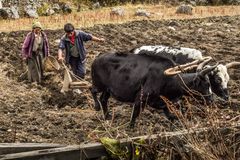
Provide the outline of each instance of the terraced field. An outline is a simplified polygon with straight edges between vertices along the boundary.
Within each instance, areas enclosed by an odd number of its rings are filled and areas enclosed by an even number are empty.
[[[0,138],[0,142],[49,142],[67,144],[78,144],[82,142],[97,141],[99,137],[106,136],[116,138],[130,137],[156,133],[184,128],[205,127],[216,125],[223,126],[240,122],[239,116],[240,108],[240,72],[239,67],[234,69],[229,70],[230,78],[229,87],[231,96],[231,100],[227,102],[223,102],[216,98],[215,104],[208,106],[202,106],[190,99],[186,98],[183,103],[192,111],[186,113],[188,118],[184,120],[185,124],[177,122],[172,125],[161,112],[147,107],[141,114],[137,121],[136,129],[131,130],[127,127],[131,114],[131,106],[128,104],[123,104],[112,99],[109,105],[112,112],[112,120],[103,122],[101,113],[95,112],[92,108],[93,103],[89,91],[85,90],[81,95],[71,92],[64,94],[60,93],[63,77],[63,70],[56,72],[49,72],[45,73],[45,82],[41,85],[33,84],[29,84],[23,79],[18,77],[25,71],[26,65],[21,61],[20,54],[22,44],[27,31],[18,31],[8,33],[0,32]],[[137,46],[161,44],[173,46],[178,46],[194,48],[201,50],[205,56],[211,56],[217,61],[224,64],[233,61],[240,61],[240,16],[213,17],[201,19],[183,20],[173,20],[157,21],[147,20],[137,21],[121,24],[116,24],[96,25],[93,27],[81,29],[83,30],[105,38],[106,42],[102,43],[92,42],[85,43],[88,51],[87,66],[87,75],[86,80],[91,82],[90,75],[90,66],[94,58],[100,53],[113,52],[117,50],[129,50]],[[51,46],[51,54],[56,57],[57,51],[57,41],[63,34],[63,30],[46,30]]]

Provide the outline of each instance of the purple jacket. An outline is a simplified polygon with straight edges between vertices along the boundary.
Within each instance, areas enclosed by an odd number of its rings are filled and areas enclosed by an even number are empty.
[[[32,53],[33,45],[35,37],[33,32],[29,32],[31,33],[28,33],[24,41],[22,48],[22,57],[25,58],[30,58],[32,57]],[[49,44],[46,34],[43,32],[40,33],[43,35],[43,56],[45,57],[49,55]]]

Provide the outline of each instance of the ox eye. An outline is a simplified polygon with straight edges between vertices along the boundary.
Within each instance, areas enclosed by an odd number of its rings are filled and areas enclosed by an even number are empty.
[[[221,83],[221,79],[220,78],[216,78],[216,82],[219,83]]]

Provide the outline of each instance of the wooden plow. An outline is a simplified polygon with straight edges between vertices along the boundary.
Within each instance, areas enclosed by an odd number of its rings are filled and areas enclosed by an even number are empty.
[[[16,144],[6,143],[0,144],[0,160],[59,160],[85,160],[89,159],[100,158],[104,156],[109,156],[109,155],[103,144],[99,143],[94,143],[75,145],[69,146],[57,144],[26,144],[22,143]],[[134,153],[134,143],[139,140],[143,141],[147,144],[154,143],[152,142],[159,143],[170,143],[177,139],[183,139],[184,135],[186,137],[193,135],[197,137],[202,137],[205,133],[212,135],[216,134],[210,130],[213,130],[221,134],[234,133],[240,129],[240,123],[227,127],[220,127],[202,128],[198,128],[173,132],[164,132],[159,134],[143,136],[125,139],[120,140],[120,145],[129,149],[130,153]],[[189,147],[188,145],[184,147]]]
[[[83,79],[74,75],[64,63],[61,64],[63,65],[65,70],[64,73],[64,78],[63,85],[61,91],[63,93],[68,91],[72,89],[85,89],[89,88],[91,84]],[[73,81],[72,76],[79,81]]]
[[[64,78],[63,85],[61,91],[63,93],[68,91],[72,89],[85,89],[89,87],[90,86],[89,82],[86,81],[75,75],[70,70],[63,62],[62,64],[63,66],[65,71],[64,72]],[[60,66],[58,62],[54,57],[50,56],[45,60],[45,69],[46,71],[50,71],[56,69],[54,70],[59,70],[60,68]],[[74,82],[72,78],[72,76],[76,78],[74,79],[80,80],[78,81]]]

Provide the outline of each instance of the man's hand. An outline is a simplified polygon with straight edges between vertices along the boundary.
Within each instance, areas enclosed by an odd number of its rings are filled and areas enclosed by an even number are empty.
[[[99,38],[99,40],[97,41],[101,42],[105,42],[105,39],[103,38]]]
[[[63,56],[58,56],[58,61],[63,62],[64,59]]]
[[[94,41],[103,42],[106,40],[103,38],[99,38],[95,36],[92,36],[92,40]]]
[[[60,48],[58,51],[58,61],[63,62],[64,58],[63,56],[63,52]]]
[[[27,63],[27,57],[23,57],[22,62]]]

